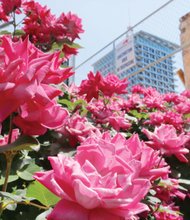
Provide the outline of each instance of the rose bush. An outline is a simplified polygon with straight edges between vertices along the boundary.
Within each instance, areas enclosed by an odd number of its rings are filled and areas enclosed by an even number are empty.
[[[2,0],[0,6],[0,18],[3,23],[2,26],[13,25],[13,32],[0,38],[0,124],[1,131],[0,144],[0,184],[1,188],[0,215],[3,220],[11,219],[20,220],[32,219],[65,220],[96,220],[135,220],[189,219],[190,161],[189,149],[190,145],[190,91],[185,91],[181,94],[170,93],[166,94],[161,94],[153,88],[145,88],[139,85],[134,86],[127,94],[128,79],[121,79],[110,73],[105,77],[99,72],[95,73],[90,72],[87,79],[82,81],[80,86],[67,86],[62,82],[74,73],[72,69],[63,65],[72,54],[76,54],[79,45],[73,43],[83,31],[80,18],[71,12],[62,14],[57,18],[48,8],[33,0],[7,1]],[[17,21],[16,14],[24,15],[21,21]],[[21,30],[17,30],[21,23]]]

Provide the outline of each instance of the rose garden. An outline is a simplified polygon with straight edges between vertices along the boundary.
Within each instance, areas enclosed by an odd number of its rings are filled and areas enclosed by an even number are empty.
[[[0,215],[2,220],[102,220],[175,220],[190,219],[190,99],[190,91],[187,90],[180,94],[173,93],[161,94],[153,88],[146,88],[140,85],[134,86],[130,92],[127,88],[128,84],[127,78],[122,80],[112,73],[104,77],[99,73],[89,72],[87,79],[83,80],[79,86],[73,84],[69,86],[64,83],[68,78],[74,74],[72,68],[64,65],[71,55],[76,55],[80,46],[74,42],[83,32],[81,20],[73,12],[63,13],[58,17],[52,14],[51,10],[35,1],[25,0],[0,0],[0,9],[1,29],[6,27],[7,31],[1,31],[0,42],[0,128],[1,132],[0,143]]]

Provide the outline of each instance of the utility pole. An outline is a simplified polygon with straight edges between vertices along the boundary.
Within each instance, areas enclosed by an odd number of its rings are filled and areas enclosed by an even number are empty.
[[[190,38],[190,12],[180,18],[180,33],[181,31],[180,37],[181,41],[181,45],[187,44],[189,42]],[[184,75],[185,87],[186,89],[190,89],[190,46],[186,47],[182,50],[183,63],[184,67]]]

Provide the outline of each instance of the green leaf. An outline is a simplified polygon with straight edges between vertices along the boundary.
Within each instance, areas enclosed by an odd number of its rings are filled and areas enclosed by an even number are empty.
[[[78,49],[83,48],[78,44],[73,42],[68,39],[64,39],[61,43],[58,44],[63,44],[61,45],[66,44],[69,46],[69,47]]]
[[[183,184],[190,185],[190,180],[184,179],[178,179],[178,182]]]
[[[27,190],[26,196],[28,197],[32,197],[39,201],[42,204],[48,207],[51,206],[55,205],[59,200],[61,198],[59,198],[48,190],[48,189],[41,184],[37,181],[34,181],[34,182],[30,184]]]
[[[17,170],[17,174],[20,178],[25,180],[28,181],[34,180],[33,178],[33,174],[38,171],[41,171],[41,168],[35,164],[33,163],[26,166],[24,166],[21,170]]]
[[[17,207],[17,203],[11,203],[6,205],[6,209],[10,210],[11,211],[15,211]]]
[[[188,114],[184,114],[184,118],[187,119],[189,119],[190,117],[190,113],[186,113]]]
[[[150,203],[154,205],[155,204],[160,204],[161,202],[161,200],[156,197],[152,196],[148,196],[148,199]]]
[[[33,150],[38,151],[40,147],[40,145],[38,141],[34,137],[28,136],[22,136],[20,137],[14,142],[10,144],[5,145],[0,147],[0,153],[8,151],[14,151],[29,150]]]
[[[76,43],[71,43],[73,44],[69,45],[70,47],[78,49],[84,48],[82,46]]]
[[[136,111],[138,110],[131,110],[130,113],[135,117],[139,119],[147,119],[149,117],[147,113],[141,112]]]
[[[87,105],[86,101],[82,99],[80,99],[74,102],[74,108],[75,108],[79,105],[83,106],[81,107],[86,107]]]
[[[20,30],[16,30],[14,34],[14,35],[21,36],[25,34],[25,32],[23,30],[19,29]]]
[[[0,197],[3,198],[7,198],[11,200],[16,202],[20,202],[24,200],[23,199],[22,196],[11,194],[13,193],[4,192],[0,191]]]
[[[13,182],[19,179],[20,178],[16,175],[9,175],[8,182],[8,183]],[[3,185],[5,180],[5,177],[3,176],[1,176],[0,181],[0,185]]]
[[[54,42],[52,46],[51,51],[61,50],[63,45],[63,43],[60,43]]]
[[[66,99],[60,99],[62,100],[58,100],[58,103],[63,105],[67,107],[69,109],[67,110],[73,111],[74,109],[74,104],[70,101]]]
[[[0,31],[0,35],[11,35],[11,32],[10,32],[6,30],[2,30],[4,31]]]

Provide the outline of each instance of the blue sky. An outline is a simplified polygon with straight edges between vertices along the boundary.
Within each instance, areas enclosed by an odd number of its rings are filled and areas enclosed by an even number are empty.
[[[51,8],[52,12],[58,15],[62,12],[66,12],[70,11],[77,14],[82,19],[85,32],[81,36],[81,40],[77,42],[79,42],[83,47],[79,54],[77,59],[77,63],[79,63],[101,48],[106,44],[111,41],[126,30],[129,25],[133,25],[164,3],[168,1],[164,0],[116,0],[55,0],[51,1],[39,0],[42,5],[46,5]]]
[[[85,31],[81,36],[81,39],[77,42],[83,47],[80,51],[76,58],[76,63],[77,65],[110,42],[125,31],[129,25],[132,26],[165,3],[169,0],[107,0],[50,0],[38,0],[42,5],[46,5],[51,8],[52,12],[58,15],[62,12],[68,12],[70,11],[76,14],[82,19],[83,27]],[[144,23],[139,28],[179,44],[179,18],[189,10],[190,6],[190,2],[185,0],[180,0],[180,2],[176,0],[170,6],[163,10],[151,19]],[[86,64],[84,68],[77,69],[76,81],[79,82],[86,77],[87,74],[93,61]],[[183,62],[179,62],[178,65],[180,68]]]

